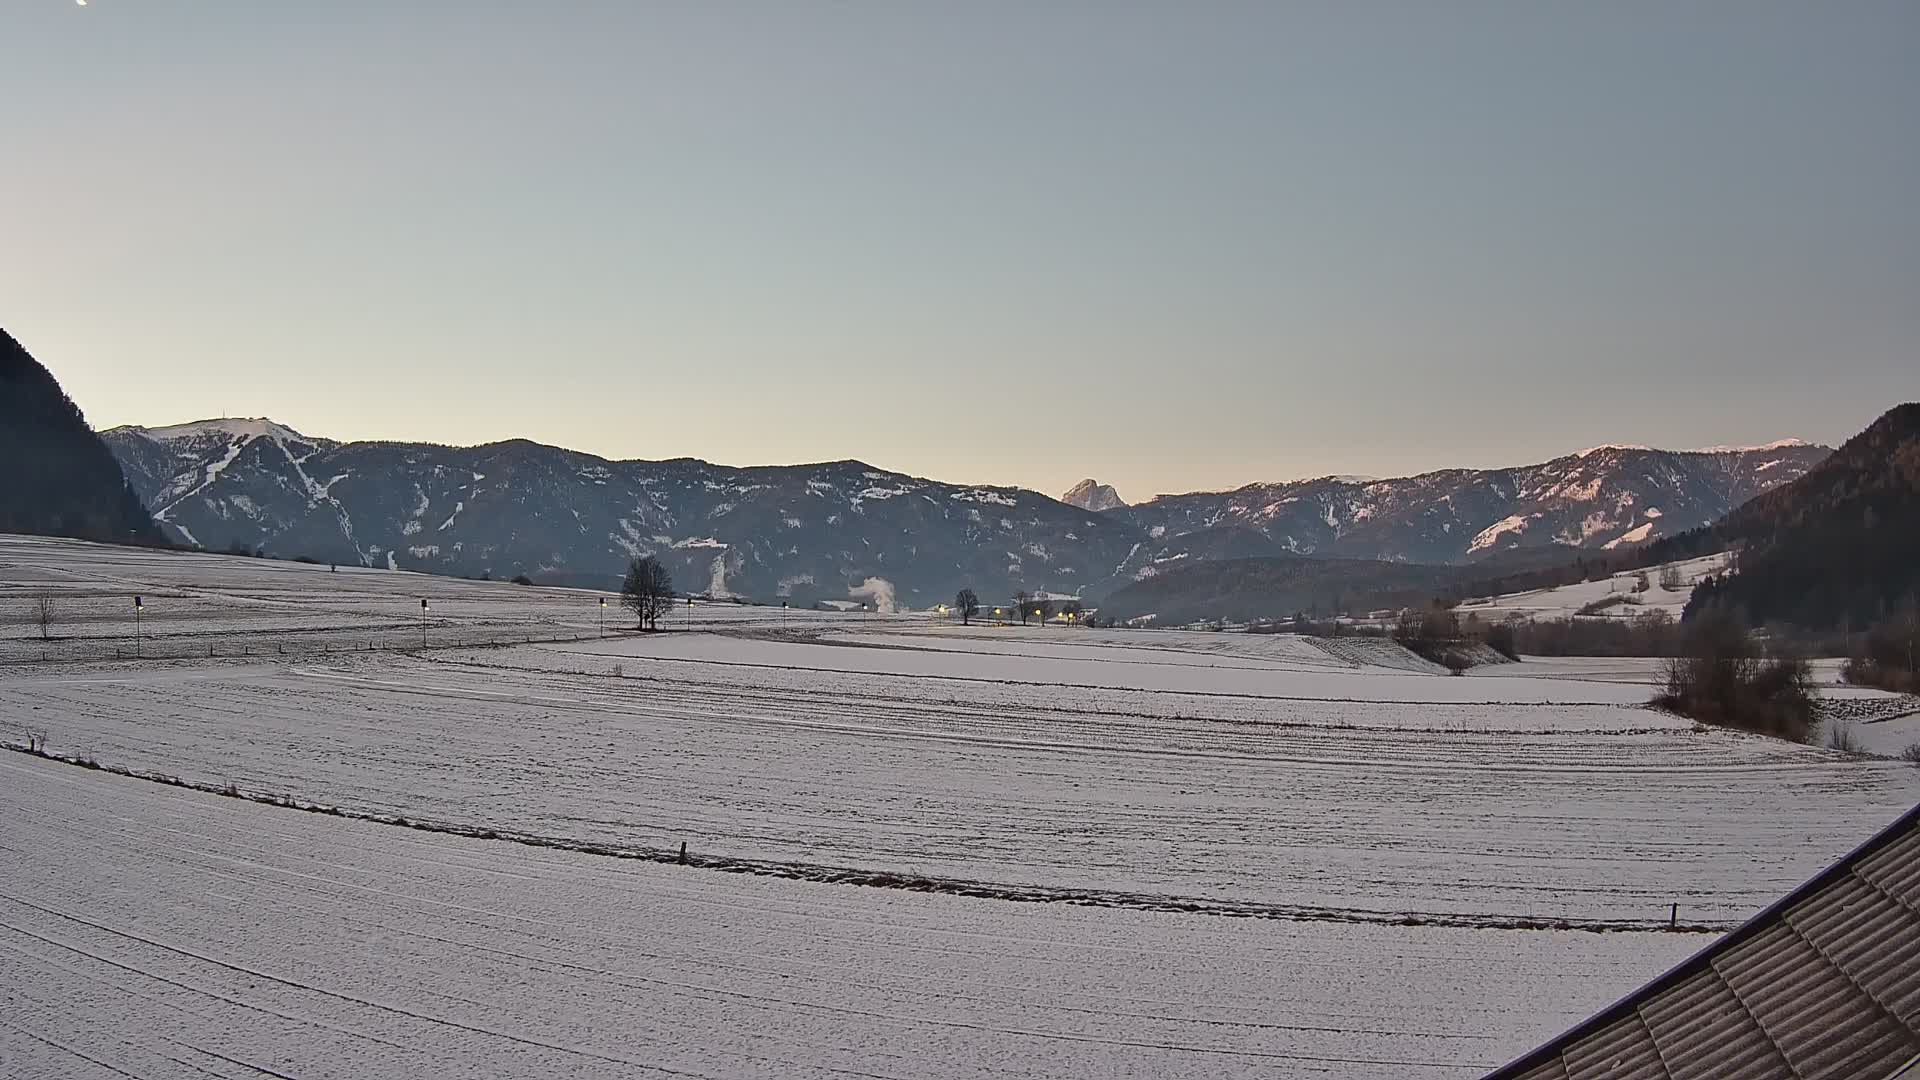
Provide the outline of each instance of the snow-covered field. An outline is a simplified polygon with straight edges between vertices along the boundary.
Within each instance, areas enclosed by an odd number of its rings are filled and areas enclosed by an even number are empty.
[[[1452,679],[1380,640],[1356,648],[1289,637],[951,625],[931,618],[696,606],[693,633],[597,636],[595,594],[0,538],[0,634],[0,736],[102,763],[435,825],[644,854],[688,847],[702,867],[665,866],[255,805],[13,754],[0,756],[0,849],[31,872],[0,881],[0,1060],[36,1063],[26,1075],[102,1075],[70,1049],[143,1077],[221,1071],[215,1052],[292,1075],[653,1075],[639,1063],[698,1076],[1474,1075],[1651,977],[1710,937],[1654,933],[1677,902],[1683,924],[1727,928],[1809,876],[1920,799],[1920,769],[1693,726],[1643,708],[1650,671],[1629,662],[1523,664]],[[39,659],[38,628],[18,612],[48,582],[109,596],[133,588],[199,605],[195,632],[223,641],[299,638],[301,620],[393,619],[424,594],[452,625],[486,626],[517,645],[183,659]],[[849,878],[910,880],[926,892],[839,884]]]
[[[146,551],[56,539],[0,534],[0,661],[155,657],[184,658],[406,649],[426,643],[435,646],[560,639],[590,635],[631,622],[609,593],[475,581],[343,565],[338,567],[200,553]],[[831,613],[702,601],[673,611],[672,625],[713,628],[898,625],[902,617],[859,612]],[[52,620],[43,638],[36,608],[42,598],[52,603]],[[142,600],[137,627],[134,598]]]
[[[1723,553],[1611,575],[1598,580],[1557,587],[1464,601],[1458,608],[1459,615],[1477,614],[1480,618],[1495,621],[1516,617],[1540,619],[1563,619],[1575,617],[1586,606],[1603,601],[1614,601],[1594,617],[1631,618],[1659,610],[1678,620],[1699,580],[1725,569],[1729,557]],[[1671,566],[1679,575],[1681,586],[1671,591],[1660,586],[1661,573]],[[1650,588],[1643,592],[1635,592],[1640,576],[1645,575]]]
[[[1234,1076],[1471,1077],[1587,1013],[1701,945],[1701,935],[1474,930],[1239,919],[988,900],[751,877],[443,836],[250,804],[7,754],[0,757],[0,843],[9,871],[0,882],[0,1075],[23,1078],[398,1077],[1229,1077]]]

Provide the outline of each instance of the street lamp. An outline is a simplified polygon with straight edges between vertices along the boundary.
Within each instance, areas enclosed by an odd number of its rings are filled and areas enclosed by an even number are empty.
[[[427,625],[429,602],[425,597],[420,600],[420,606],[422,614],[421,631],[421,644],[422,650],[427,646]]]
[[[598,636],[604,636],[604,616],[606,605],[606,598],[601,596],[598,600],[598,623],[597,632]]]
[[[686,621],[685,628],[690,633],[691,614],[694,602],[692,597],[688,596],[686,603]]]
[[[143,606],[143,597],[135,594],[133,601],[136,623],[136,658],[141,656],[141,617]]]

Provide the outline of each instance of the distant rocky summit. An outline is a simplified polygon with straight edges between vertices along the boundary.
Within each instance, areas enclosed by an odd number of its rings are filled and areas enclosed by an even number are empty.
[[[1121,499],[1113,486],[1098,483],[1089,477],[1081,481],[1068,490],[1061,499],[1063,503],[1086,510],[1098,512],[1124,507],[1126,503]]]

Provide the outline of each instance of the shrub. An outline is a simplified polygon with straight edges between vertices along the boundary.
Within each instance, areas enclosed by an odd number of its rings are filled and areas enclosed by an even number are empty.
[[[1394,640],[1426,660],[1442,664],[1450,646],[1458,642],[1461,635],[1460,622],[1456,612],[1437,602],[1422,610],[1409,609],[1400,613],[1392,635]]]
[[[1630,656],[1669,657],[1679,654],[1681,636],[1672,617],[1663,610],[1656,609],[1638,614],[1631,619],[1566,619],[1521,621],[1513,625],[1514,644],[1518,653],[1537,656]]]
[[[1516,630],[1513,624],[1508,621],[1490,626],[1485,633],[1486,644],[1508,660],[1518,661],[1520,657]]]
[[[1474,665],[1471,659],[1464,653],[1454,650],[1448,650],[1443,654],[1440,662],[1453,675],[1457,676],[1462,675]]]
[[[1920,767],[1920,742],[1915,742],[1905,747],[1897,756],[1902,760]]]
[[[1872,626],[1851,650],[1851,656],[1841,670],[1847,682],[1903,693],[1920,693],[1920,611],[1910,607]]]
[[[514,576],[511,580],[512,584],[524,586],[532,586],[534,583],[530,577],[523,573]]]
[[[1854,731],[1853,722],[1843,717],[1832,717],[1823,724],[1825,746],[1830,749],[1852,753],[1861,752],[1862,748]]]
[[[1794,658],[1762,659],[1746,627],[1727,615],[1711,613],[1686,625],[1681,653],[1666,664],[1664,692],[1653,700],[1655,705],[1702,722],[1806,742],[1813,730],[1815,695],[1811,671],[1806,661]]]
[[[1619,606],[1637,606],[1642,603],[1639,599],[1627,594],[1613,594],[1588,603],[1579,608],[1576,614],[1584,616],[1597,615],[1612,607]]]

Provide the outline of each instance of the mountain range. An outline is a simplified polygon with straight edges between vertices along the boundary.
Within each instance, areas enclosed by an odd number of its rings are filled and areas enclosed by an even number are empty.
[[[615,461],[522,440],[467,447],[385,442],[342,443],[310,437],[268,420],[212,420],[164,428],[121,427],[103,433],[163,528],[189,544],[469,576],[527,574],[543,583],[612,587],[633,556],[657,555],[683,591],[809,603],[865,591],[876,601],[924,606],[949,599],[963,584],[1006,590],[1021,582],[1045,588],[1101,578],[1136,542],[1131,527],[1018,488],[940,484],[846,460],[812,465],[735,468],[695,460]]]
[[[1679,452],[1608,446],[1518,469],[1450,470],[1391,480],[1340,478],[1252,485],[1229,492],[1165,495],[1128,507],[1108,485],[1078,484],[1074,505],[1014,487],[946,484],[849,461],[789,466],[731,467],[691,459],[615,461],[519,439],[467,448],[391,441],[346,443],[306,435],[267,419],[225,419],[154,428],[122,427],[102,433],[133,486],[170,537],[214,550],[244,550],[469,576],[527,574],[545,583],[609,586],[634,555],[664,559],[682,590],[806,603],[870,591],[916,607],[944,601],[964,584],[991,598],[1030,588],[1097,598],[1190,561],[1292,555],[1415,563],[1456,563],[1519,549],[1614,548],[1711,523],[1752,495],[1800,476],[1830,451],[1791,440],[1762,447]]]
[[[1170,557],[1185,549],[1180,538],[1230,528],[1263,538],[1268,551],[1250,538],[1239,554],[1307,555],[1427,563],[1456,563],[1531,547],[1618,548],[1712,524],[1755,495],[1800,477],[1833,452],[1826,447],[1785,440],[1761,446],[1679,451],[1615,445],[1596,447],[1534,465],[1492,469],[1450,469],[1385,480],[1337,477],[1248,485],[1231,491],[1165,495],[1115,511],[1156,540],[1175,540]]]

